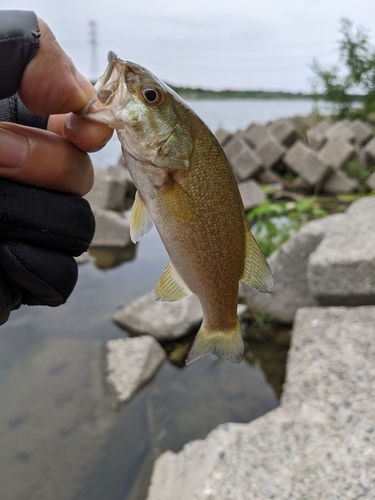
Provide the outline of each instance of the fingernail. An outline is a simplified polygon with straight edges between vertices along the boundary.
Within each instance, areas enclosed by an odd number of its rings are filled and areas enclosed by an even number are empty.
[[[88,99],[94,94],[94,88],[87,78],[82,75],[79,71],[76,71],[75,78],[79,86],[83,92],[84,92]]]
[[[0,167],[13,168],[21,167],[25,163],[27,159],[29,146],[27,138],[23,135],[14,133],[0,127]]]

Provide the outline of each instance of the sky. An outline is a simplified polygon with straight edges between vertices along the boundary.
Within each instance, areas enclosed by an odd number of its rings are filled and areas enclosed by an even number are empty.
[[[368,30],[371,42],[375,45],[375,0],[139,0],[0,0],[0,9],[20,9],[33,10],[48,23],[60,44],[80,71],[89,78],[95,78],[101,75],[106,67],[108,50],[112,50],[122,59],[135,62],[151,70],[156,76],[170,84],[219,90],[226,89],[275,90],[298,92],[311,92],[313,74],[311,66],[314,59],[327,68],[338,62],[339,18],[347,17],[357,26],[361,26]],[[96,21],[97,57],[93,58],[89,30],[89,21]],[[99,71],[93,70],[95,58]]]

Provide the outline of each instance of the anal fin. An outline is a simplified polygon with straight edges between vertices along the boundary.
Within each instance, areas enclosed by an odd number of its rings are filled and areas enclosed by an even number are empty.
[[[132,208],[130,224],[130,234],[131,240],[135,243],[140,240],[143,236],[149,232],[153,225],[153,221],[144,202],[141,197],[137,190],[135,197],[134,203]]]
[[[275,285],[273,275],[266,259],[263,254],[250,230],[246,231],[246,252],[244,270],[240,279],[245,283],[253,287],[262,292],[272,293]]]
[[[156,289],[154,295],[155,300],[160,301],[164,301],[171,302],[180,300],[193,294],[192,293],[183,280],[171,262],[169,262],[162,276],[159,281]]]

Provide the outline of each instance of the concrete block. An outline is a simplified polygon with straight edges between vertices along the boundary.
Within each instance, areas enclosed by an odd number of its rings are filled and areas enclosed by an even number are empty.
[[[373,134],[372,131],[372,127],[368,123],[363,121],[359,119],[355,119],[350,125],[350,128],[353,133],[355,145],[359,148],[364,146],[371,138]]]
[[[315,126],[307,130],[306,134],[307,136],[307,141],[309,146],[316,151],[322,147],[326,140],[326,133],[330,126],[332,125],[330,121],[326,120],[322,120]]]
[[[282,157],[286,151],[286,148],[281,145],[278,141],[271,136],[269,136],[259,143],[255,149],[256,154],[259,156],[265,168],[270,168],[274,166]]]
[[[367,180],[366,183],[366,184],[370,190],[375,190],[375,171],[374,171]]]
[[[348,306],[368,305],[375,304],[375,195],[361,199],[353,203],[343,216],[343,221],[331,227],[316,250],[310,255],[307,268],[307,281],[310,292],[321,305]]]
[[[230,163],[233,159],[241,150],[244,146],[243,133],[242,131],[237,131],[226,143],[223,147],[223,149]],[[244,145],[248,146],[246,143]]]
[[[265,139],[270,135],[265,126],[262,125],[257,123],[252,123],[244,132],[244,139],[254,148],[255,148]]]
[[[340,139],[334,138],[330,138],[318,152],[318,158],[324,163],[337,170],[341,168],[350,160],[354,157],[356,152],[354,147],[350,144]]]
[[[95,235],[91,244],[92,247],[125,247],[131,243],[130,234],[130,226],[123,216],[113,211],[99,208],[94,206],[92,209],[94,214],[96,225]]]
[[[302,141],[297,141],[287,152],[284,156],[283,161],[290,169],[298,175],[311,186],[314,186],[323,180],[329,170],[329,166],[319,159],[316,153],[303,144]]]
[[[218,141],[222,147],[229,141],[233,134],[225,129],[221,127],[215,132],[215,135]]]
[[[94,184],[92,190],[84,197],[89,201],[90,205],[109,210],[116,210],[120,211],[124,209],[124,203],[127,186],[127,179],[116,176],[116,177],[106,170],[97,168],[95,170]]]
[[[244,206],[246,211],[251,209],[262,204],[265,200],[266,196],[264,192],[256,181],[252,180],[248,180],[240,183],[238,185]]]
[[[355,137],[353,130],[352,132],[351,124],[350,120],[345,119],[337,122],[330,126],[327,130],[325,135],[327,140],[338,139],[344,142],[350,143],[354,143]]]
[[[289,147],[295,142],[296,138],[296,129],[290,120],[285,119],[281,119],[271,123],[267,127],[267,131],[273,135],[283,146]]]
[[[246,142],[242,140],[238,140],[239,149],[237,154],[233,155],[230,162],[236,177],[238,181],[242,181],[251,177],[257,174],[263,167],[262,161],[255,152],[250,148]]]
[[[349,177],[343,171],[339,170],[335,170],[328,174],[328,175],[324,181],[322,188],[323,192],[334,194],[345,193],[350,193],[357,189],[358,183],[356,180]]]
[[[367,166],[371,166],[375,165],[375,137],[369,141],[363,149],[364,156],[365,162]]]

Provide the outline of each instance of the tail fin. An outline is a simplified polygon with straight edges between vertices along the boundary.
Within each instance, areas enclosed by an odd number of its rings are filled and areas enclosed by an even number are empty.
[[[226,359],[239,364],[243,360],[244,354],[244,346],[240,324],[237,320],[237,324],[231,330],[209,330],[205,328],[204,323],[201,327],[196,336],[193,344],[189,352],[186,362],[188,364],[202,356],[209,353],[213,353],[219,357]]]

